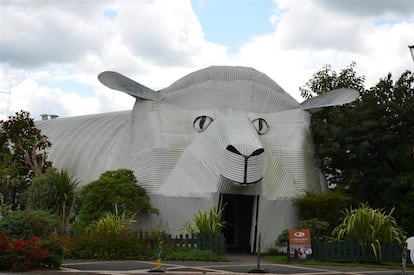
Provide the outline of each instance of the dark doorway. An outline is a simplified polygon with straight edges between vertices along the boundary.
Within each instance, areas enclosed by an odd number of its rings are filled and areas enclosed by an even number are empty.
[[[225,206],[223,214],[224,220],[226,223],[223,232],[226,242],[227,250],[231,252],[244,252],[251,253],[250,241],[252,226],[252,220],[254,200],[254,196],[244,195],[222,194],[221,202],[221,206]]]

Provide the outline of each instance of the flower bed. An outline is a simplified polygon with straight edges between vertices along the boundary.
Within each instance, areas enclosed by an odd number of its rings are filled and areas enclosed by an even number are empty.
[[[24,271],[41,268],[52,268],[54,269],[59,268],[63,259],[63,247],[59,242],[53,238],[42,240],[34,236],[26,240],[14,240],[8,239],[6,234],[0,232],[0,270]]]

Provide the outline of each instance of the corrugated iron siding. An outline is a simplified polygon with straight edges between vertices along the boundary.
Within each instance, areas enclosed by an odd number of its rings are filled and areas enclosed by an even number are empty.
[[[49,157],[53,162],[54,166],[62,169],[66,169],[84,184],[96,179],[99,175],[107,170],[124,167],[125,163],[122,158],[122,152],[125,152],[126,157],[127,144],[125,144],[125,132],[130,112],[118,112],[95,115],[82,116],[56,119],[44,121],[37,121],[35,125],[42,130],[42,133],[47,135],[53,146],[49,149]]]
[[[218,108],[227,107],[238,110],[242,110],[260,113],[271,113],[290,109],[299,108],[299,103],[287,93],[282,88],[266,75],[251,68],[240,67],[213,66],[208,68],[192,73],[175,82],[170,86],[160,91],[163,101],[188,109]]]

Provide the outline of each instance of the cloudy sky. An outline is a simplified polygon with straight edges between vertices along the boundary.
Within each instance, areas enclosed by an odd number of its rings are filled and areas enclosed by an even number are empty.
[[[19,110],[28,110],[36,121],[41,113],[71,116],[131,109],[134,102],[132,97],[106,88],[98,82],[97,75],[104,70],[115,70],[153,89],[163,89],[179,78],[193,71],[212,65],[236,65],[252,67],[268,75],[300,102],[299,88],[327,63],[338,71],[355,61],[357,74],[366,75],[368,87],[390,72],[396,77],[406,70],[414,70],[414,65],[407,46],[414,43],[414,1],[410,0],[150,0],[65,0],[0,0],[0,120]]]

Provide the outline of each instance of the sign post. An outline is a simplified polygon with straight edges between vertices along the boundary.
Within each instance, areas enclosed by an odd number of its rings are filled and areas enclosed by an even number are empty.
[[[289,229],[289,261],[294,262],[305,261],[311,259],[312,254],[311,239],[311,234],[310,229]]]

